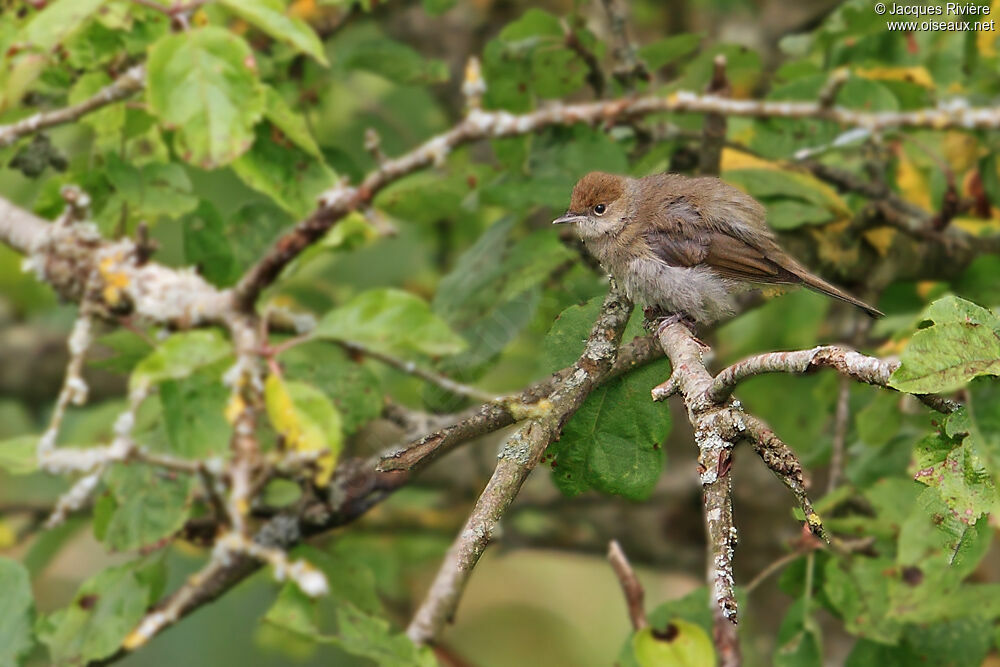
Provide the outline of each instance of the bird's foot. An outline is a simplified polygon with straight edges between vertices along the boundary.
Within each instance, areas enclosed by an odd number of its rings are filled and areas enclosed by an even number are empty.
[[[661,311],[647,307],[644,311],[645,318],[644,323],[646,329],[650,331],[655,331],[657,336],[661,335],[664,330],[669,326],[678,323],[682,323],[690,330],[692,334],[696,334],[696,322],[684,313],[672,313],[666,314]]]
[[[659,338],[668,327],[674,324],[680,323],[686,326],[690,333],[692,340],[702,348],[703,353],[711,349],[708,345],[699,339],[697,335],[697,322],[683,313],[676,313],[664,314],[661,312],[655,320],[650,321],[648,309],[646,309],[646,319],[644,323],[647,330],[655,332],[656,337]]]

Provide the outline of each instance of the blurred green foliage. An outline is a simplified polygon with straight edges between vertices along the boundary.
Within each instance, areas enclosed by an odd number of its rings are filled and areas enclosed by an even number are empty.
[[[93,218],[106,237],[130,236],[144,222],[160,246],[156,261],[196,270],[216,286],[232,286],[281,232],[314,210],[319,194],[343,180],[356,183],[386,155],[398,155],[449,127],[464,111],[457,84],[466,56],[479,55],[486,84],[484,107],[518,113],[593,96],[593,61],[602,67],[608,97],[704,90],[721,53],[732,97],[813,102],[836,70],[847,74],[834,103],[863,111],[915,110],[940,104],[990,105],[1000,94],[995,32],[891,32],[866,0],[848,0],[767,44],[729,44],[674,20],[658,2],[635,2],[630,8],[642,42],[634,53],[651,75],[648,81],[612,76],[619,38],[590,3],[507,3],[425,0],[420,7],[350,0],[227,0],[195,7],[180,27],[168,12],[126,0],[5,1],[0,22],[0,124],[88,100],[135,63],[145,62],[148,83],[142,94],[0,149],[0,193],[50,219],[62,211],[61,186],[78,183],[91,196]],[[816,270],[872,294],[889,317],[858,335],[851,315],[804,291],[779,295],[710,334],[720,363],[757,352],[843,341],[902,359],[891,386],[908,393],[959,392],[964,408],[935,422],[908,397],[864,386],[849,387],[845,483],[816,501],[830,530],[863,545],[853,553],[805,552],[783,572],[779,586],[791,599],[765,663],[803,667],[824,664],[823,609],[856,639],[848,665],[979,664],[995,647],[1000,591],[988,561],[1000,463],[1000,271],[996,255],[951,264],[923,250],[937,240],[913,237],[869,211],[870,199],[800,168],[802,155],[876,183],[931,218],[954,194],[962,209],[946,221],[971,243],[1000,229],[998,133],[967,129],[889,131],[877,137],[821,119],[729,118],[720,175],[765,203],[771,225]],[[317,325],[303,340],[274,335],[283,385],[269,391],[271,423],[259,426],[262,443],[314,449],[369,455],[361,442],[390,402],[426,411],[457,412],[468,401],[341,349],[350,340],[495,393],[510,392],[575,362],[597,312],[606,283],[547,222],[565,207],[573,182],[592,169],[641,175],[669,169],[691,171],[704,118],[696,113],[636,119],[610,127],[561,127],[457,149],[432,168],[401,177],[376,195],[371,210],[352,214],[287,269],[260,305]],[[18,559],[0,558],[0,664],[83,664],[113,655],[170,579],[179,585],[189,545],[173,538],[208,506],[193,480],[130,462],[108,469],[88,517],[28,539],[16,534],[14,502],[50,506],[69,482],[38,473],[33,448],[52,408],[13,395],[0,397],[0,549],[12,548]],[[379,534],[362,526],[297,553],[324,571],[332,594],[318,602],[285,583],[260,621],[255,644],[268,656],[395,665],[436,664],[432,651],[415,648],[396,627],[413,604],[413,582],[421,568],[440,559],[447,541],[433,531]],[[231,343],[218,331],[166,332],[131,323],[129,329],[106,330],[91,369],[117,374],[114,396],[151,387],[137,416],[136,438],[151,451],[202,460],[228,456]],[[612,494],[638,503],[652,496],[668,463],[669,411],[649,401],[649,389],[670,374],[665,361],[626,374],[593,392],[546,454],[553,485],[566,496]],[[812,469],[821,470],[831,459],[838,382],[832,375],[755,377],[736,392],[748,410],[766,419]],[[668,625],[680,629],[691,664],[704,664],[711,628],[706,590],[658,606],[648,629],[624,639],[620,664],[666,664],[680,648],[659,645]],[[0,247],[0,330],[19,324],[65,333],[72,314]],[[35,604],[30,587],[83,529],[128,559],[87,577],[75,594]],[[124,401],[113,397],[71,411],[59,439],[66,446],[107,445]],[[730,14],[752,17],[750,2],[719,0],[701,7],[708,26]],[[267,504],[287,508],[309,491],[279,479],[266,490]],[[404,495],[406,508],[431,515],[452,501],[438,493]],[[437,28],[407,32],[391,17],[397,10]],[[446,21],[464,21],[469,40],[448,44]],[[642,334],[638,310],[624,340]],[[759,649],[758,637],[745,637],[748,655]]]

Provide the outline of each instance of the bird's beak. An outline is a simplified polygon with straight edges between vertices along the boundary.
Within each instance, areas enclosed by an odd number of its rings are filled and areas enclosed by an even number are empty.
[[[585,219],[584,216],[568,212],[557,219],[553,220],[552,224],[556,224],[575,223],[581,222]]]

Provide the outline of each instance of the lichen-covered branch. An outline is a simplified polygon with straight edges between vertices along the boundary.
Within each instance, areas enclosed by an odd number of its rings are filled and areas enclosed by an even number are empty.
[[[384,456],[379,463],[379,470],[384,472],[395,471],[416,471],[422,469],[441,456],[451,451],[457,446],[477,437],[505,428],[532,415],[539,401],[549,396],[558,385],[572,374],[573,366],[560,371],[514,395],[498,398],[482,405],[467,414],[463,419],[444,427]],[[604,376],[598,379],[598,383],[603,383],[645,364],[662,357],[663,353],[652,336],[637,338],[621,347],[610,371]]]
[[[831,368],[860,382],[882,387],[889,387],[889,379],[899,365],[899,360],[885,360],[865,355],[849,348],[836,346],[818,346],[808,350],[766,353],[754,356],[732,365],[717,374],[712,383],[708,396],[710,400],[721,401],[730,395],[737,384],[749,377],[766,373],[778,372],[803,374],[819,368]],[[939,396],[927,395],[917,395],[918,399],[934,409],[947,414],[957,408],[955,403]]]
[[[572,372],[551,395],[545,405],[507,440],[500,453],[495,471],[476,503],[464,527],[449,550],[424,600],[416,612],[406,634],[417,644],[434,643],[453,616],[472,571],[489,542],[500,520],[549,444],[558,437],[564,424],[572,416],[601,377],[611,370],[621,336],[632,310],[632,303],[613,285],[581,355]]]
[[[104,87],[91,97],[77,104],[51,111],[41,112],[7,125],[0,126],[0,148],[6,147],[23,137],[47,128],[75,121],[91,112],[129,97],[142,89],[145,82],[145,65],[136,65],[126,71],[110,84]]]
[[[659,341],[673,368],[669,387],[663,388],[671,393],[675,390],[683,396],[689,419],[695,431],[695,442],[698,448],[698,468],[702,485],[708,547],[707,572],[714,622],[714,640],[720,666],[731,667],[740,664],[740,648],[736,631],[737,607],[734,587],[733,558],[737,535],[733,520],[731,476],[732,451],[741,434],[742,423],[729,418],[728,403],[718,404],[707,397],[713,381],[703,362],[704,348],[683,323],[674,323],[662,328],[659,333]]]
[[[116,317],[133,314],[146,321],[181,329],[223,323],[234,312],[230,291],[217,289],[191,269],[178,269],[147,261],[137,244],[128,238],[111,241],[103,239],[93,223],[68,220],[48,223],[0,197],[0,240],[25,255],[24,266],[68,301],[80,302],[87,298],[96,315]]]

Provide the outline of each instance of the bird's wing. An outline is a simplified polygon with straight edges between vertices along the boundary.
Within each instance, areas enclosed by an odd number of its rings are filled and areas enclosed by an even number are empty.
[[[775,283],[800,283],[800,278],[794,273],[771,259],[772,253],[717,230],[705,229],[703,225],[693,225],[682,210],[680,214],[661,218],[646,226],[644,236],[652,255],[671,266],[686,266],[704,265],[726,278],[750,282]],[[782,254],[780,249],[774,248],[778,254]]]

